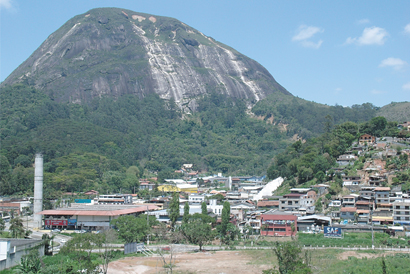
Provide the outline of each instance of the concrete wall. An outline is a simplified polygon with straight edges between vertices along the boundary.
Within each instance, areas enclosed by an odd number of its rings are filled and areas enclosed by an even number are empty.
[[[17,245],[15,253],[13,247],[11,247],[11,249],[8,253],[7,259],[0,261],[0,271],[20,264],[21,260],[22,257],[29,254],[30,251],[28,249],[32,247],[30,246],[18,246]],[[37,249],[39,253],[40,257],[44,256],[44,245],[38,245]]]

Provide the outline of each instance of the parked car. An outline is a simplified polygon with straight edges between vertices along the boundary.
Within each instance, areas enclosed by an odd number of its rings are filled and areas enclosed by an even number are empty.
[[[59,229],[53,229],[52,232],[55,233],[59,233],[62,231]]]

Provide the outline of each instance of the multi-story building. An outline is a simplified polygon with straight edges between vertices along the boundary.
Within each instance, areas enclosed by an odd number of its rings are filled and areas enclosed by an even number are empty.
[[[377,173],[373,175],[371,175],[369,176],[369,180],[368,182],[370,186],[380,187],[385,181],[386,180],[385,175],[381,175]]]
[[[377,187],[374,189],[375,195],[375,201],[377,208],[379,205],[380,204],[388,204],[389,202],[390,191],[390,187]]]
[[[129,194],[106,194],[104,195],[99,195],[99,197],[94,199],[95,202],[99,204],[132,204],[132,196]]]
[[[205,200],[205,196],[203,195],[191,194],[190,196],[189,194],[188,200],[189,204],[200,204]]]
[[[351,221],[355,220],[355,214],[357,210],[355,207],[342,207],[340,211],[340,218],[346,220],[351,220]]]
[[[368,134],[364,134],[359,137],[359,144],[362,145],[372,145],[376,143],[376,137],[372,136]]]
[[[316,192],[309,188],[292,188],[290,194],[282,195],[284,196],[280,199],[279,208],[282,211],[299,211],[299,209],[303,208],[304,210],[308,210],[310,208],[314,206],[317,198],[317,196]]]
[[[294,236],[297,232],[297,216],[290,213],[283,212],[276,210],[271,210],[261,215],[261,235],[266,236]]]
[[[351,195],[346,195],[348,196],[343,196],[342,199],[342,207],[355,207],[356,202],[356,198],[358,197]]]
[[[361,200],[356,202],[356,206],[358,210],[373,210],[374,206],[373,202],[371,201],[370,201]]]
[[[352,164],[356,161],[357,157],[357,156],[351,154],[347,155],[341,155],[337,158],[336,162],[341,166],[351,165]]]
[[[284,195],[283,194],[283,198],[281,199],[280,200],[279,207],[280,211],[298,211],[301,205],[300,204],[301,196],[305,195],[304,194],[296,193],[292,193]]]
[[[346,186],[357,185],[361,184],[361,177],[359,176],[343,176],[342,178],[343,182],[343,186]]]
[[[393,223],[395,224],[406,225],[410,225],[410,199],[406,199],[402,201],[397,201],[393,203]]]
[[[375,187],[373,186],[362,186],[359,192],[361,198],[367,200],[374,200],[374,191]]]

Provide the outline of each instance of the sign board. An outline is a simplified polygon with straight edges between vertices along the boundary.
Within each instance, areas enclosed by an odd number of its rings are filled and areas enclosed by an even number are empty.
[[[45,225],[48,226],[67,226],[67,220],[45,220]]]
[[[76,219],[68,219],[68,225],[74,226],[75,224],[76,226],[77,220]]]
[[[342,229],[337,227],[333,227],[325,226],[324,229],[324,237],[342,238]]]

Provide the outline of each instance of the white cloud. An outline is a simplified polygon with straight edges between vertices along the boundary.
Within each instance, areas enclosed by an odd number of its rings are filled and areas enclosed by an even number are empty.
[[[7,9],[11,9],[12,7],[12,0],[0,0],[0,9],[4,8]]]
[[[410,82],[407,83],[402,86],[403,90],[410,90]]]
[[[319,40],[317,43],[310,41],[302,41],[301,44],[305,47],[317,49],[320,48],[320,47],[323,42],[323,40]]]
[[[358,20],[358,24],[365,24],[370,23],[370,20],[368,19],[360,19],[362,20]]]
[[[389,58],[382,60],[382,61],[379,65],[379,67],[391,67],[396,70],[400,70],[401,69],[408,64],[404,61],[398,58],[389,57]]]
[[[404,31],[406,34],[410,34],[410,23],[408,24],[404,27]]]
[[[350,38],[352,37],[347,38],[345,44],[349,44],[356,43],[359,45],[375,45],[373,44],[379,45],[383,45],[388,35],[388,33],[385,29],[373,26],[369,28],[365,28],[361,36],[357,38]]]
[[[292,36],[292,41],[300,42],[303,45],[301,46],[317,49],[322,45],[323,41],[324,40],[320,40],[316,42],[315,42],[308,40],[311,38],[316,34],[318,33],[322,33],[324,30],[320,28],[312,26],[301,25],[298,29],[296,35]]]

